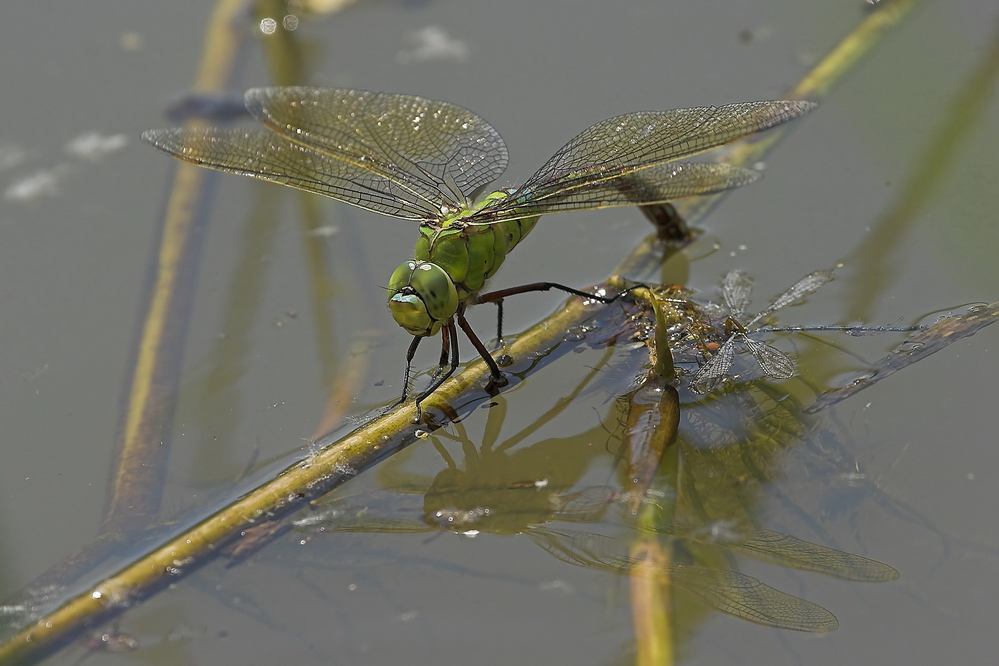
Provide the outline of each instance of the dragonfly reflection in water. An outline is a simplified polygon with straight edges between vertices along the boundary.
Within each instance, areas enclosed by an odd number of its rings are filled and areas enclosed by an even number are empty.
[[[388,301],[394,320],[415,337],[408,351],[402,402],[408,394],[411,362],[422,338],[442,333],[442,353],[431,385],[417,399],[417,407],[456,370],[458,363],[457,325],[464,331],[489,368],[494,383],[505,383],[499,367],[466,321],[464,311],[474,303],[495,302],[522,291],[558,289],[593,299],[592,295],[549,282],[483,294],[484,285],[543,214],[619,206],[659,204],[682,197],[719,192],[753,182],[759,173],[730,165],[676,162],[794,119],[816,106],[806,101],[759,101],[720,106],[633,113],[602,121],[578,134],[519,188],[495,191],[476,201],[477,193],[503,173],[509,159],[502,137],[482,118],[455,104],[406,95],[319,88],[281,87],[250,89],[244,96],[248,112],[272,131],[193,127],[146,131],[142,138],[175,157],[209,168],[270,181],[322,195],[392,217],[419,222],[420,236],[413,258],[396,269],[389,282]]]
[[[368,532],[383,533],[448,531],[471,536],[487,532],[497,534],[525,534],[546,551],[566,563],[626,575],[643,561],[628,554],[628,542],[640,535],[637,531],[619,538],[579,529],[578,524],[602,523],[609,508],[618,505],[625,499],[610,486],[594,486],[577,490],[555,489],[548,479],[513,481],[502,487],[461,486],[471,480],[450,466],[425,491],[421,520],[385,517],[353,499],[332,500],[293,522],[297,529],[312,533]],[[674,585],[687,591],[708,607],[756,623],[797,631],[820,632],[835,630],[839,623],[829,611],[807,600],[788,595],[740,572],[695,564],[688,546],[695,544],[715,546],[781,566],[816,572],[851,581],[891,581],[899,575],[894,569],[882,563],[767,530],[712,529],[702,528],[671,529],[662,535],[670,542],[674,561],[660,564],[657,570]],[[392,514],[400,510],[400,494],[392,502]],[[576,524],[572,528],[550,526],[554,522]]]

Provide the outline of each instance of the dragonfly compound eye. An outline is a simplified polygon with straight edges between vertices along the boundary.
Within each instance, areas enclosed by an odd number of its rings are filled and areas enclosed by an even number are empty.
[[[439,331],[443,323],[456,313],[458,305],[458,297],[455,285],[444,269],[430,262],[418,261],[408,261],[397,268],[389,281],[389,307],[396,322],[412,335],[433,336]]]

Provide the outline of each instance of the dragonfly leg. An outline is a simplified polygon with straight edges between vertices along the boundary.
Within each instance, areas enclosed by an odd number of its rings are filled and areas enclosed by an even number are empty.
[[[597,295],[552,282],[537,282],[481,294],[476,299],[477,303],[493,302],[498,304],[508,296],[538,291],[547,291],[555,289],[574,295],[604,303],[611,303],[634,290],[641,288],[649,288],[645,284],[636,284],[611,297],[606,297]]]
[[[419,346],[425,336],[415,336],[406,354],[406,366],[404,374],[403,387],[402,395],[398,401],[388,408],[393,409],[404,403],[408,397],[410,388],[412,361]]]
[[[497,345],[500,350],[505,347],[502,331],[503,321],[503,308],[504,300],[501,298],[494,301],[497,307]]]
[[[443,336],[441,365],[428,387],[416,400],[416,421],[419,422],[422,418],[422,411],[421,402],[440,387],[457,369],[459,360],[459,353],[454,318],[450,318],[441,330]],[[449,348],[450,352],[450,361],[445,372],[441,372],[445,363],[443,356]]]
[[[555,289],[574,295],[604,303],[612,303],[622,296],[638,288],[648,288],[643,284],[636,284],[620,292],[612,297],[599,296],[556,283],[550,282],[536,282],[478,295],[476,299],[476,303],[496,303],[498,310],[497,336],[500,347],[503,346],[502,326],[503,316],[503,302],[506,297],[519,294],[540,291],[547,291]],[[467,335],[470,332],[463,327]]]
[[[459,361],[455,320],[489,368],[491,377],[487,390],[492,390],[506,385],[507,381],[495,360],[467,321],[462,307],[456,314],[442,329],[442,352],[437,369],[430,385],[416,400],[417,421],[422,417],[421,402],[442,385],[457,369]],[[535,291],[547,291],[555,289],[574,295],[604,303],[611,303],[635,289],[648,287],[643,284],[636,284],[611,297],[599,296],[553,282],[538,282],[479,295],[476,302],[481,303],[494,302],[500,308],[498,331],[501,340],[502,312],[502,301],[508,296]],[[412,359],[423,335],[414,339],[407,354],[407,365],[403,397],[397,405],[404,401],[408,391]],[[446,362],[450,350],[450,361]]]
[[[491,378],[487,390],[489,390],[506,385],[507,381],[500,370],[498,365],[465,318],[463,310],[459,310],[456,316],[459,325],[484,361],[490,369]]]

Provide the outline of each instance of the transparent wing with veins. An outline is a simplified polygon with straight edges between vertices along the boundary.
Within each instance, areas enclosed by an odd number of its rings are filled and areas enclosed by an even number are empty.
[[[142,138],[175,157],[214,169],[283,184],[402,219],[431,222],[470,208],[475,194],[502,174],[508,163],[507,149],[500,135],[481,117],[457,105],[414,96],[353,90],[298,87],[251,88],[244,97],[248,111],[272,131],[201,127],[174,128],[144,132]],[[633,113],[599,122],[572,139],[518,190],[463,218],[470,224],[487,224],[555,212],[658,203],[686,196],[713,193],[744,185],[758,178],[758,172],[729,165],[675,162],[796,118],[816,106],[806,101],[759,101],[722,106]]]
[[[748,306],[751,286],[749,278],[741,271],[733,270],[726,275],[722,282],[722,296],[729,311],[730,320],[736,329],[713,356],[705,362],[691,380],[690,386],[693,391],[704,394],[716,388],[729,374],[734,358],[737,343],[742,343],[750,352],[766,376],[775,379],[788,379],[794,375],[795,369],[793,361],[780,350],[768,344],[750,337],[747,328],[768,318],[780,309],[798,304],[833,278],[833,272],[826,270],[813,272],[798,281],[781,294],[766,308],[754,317],[744,326],[732,319],[742,315]]]
[[[253,88],[245,94],[246,109],[272,131],[195,127],[154,130],[142,134],[145,140],[181,159],[215,169],[275,182],[326,196],[393,217],[416,220],[434,219],[467,206],[476,191],[500,176],[508,163],[508,151],[498,132],[479,116],[454,104],[405,95],[349,90],[296,87]]]
[[[796,118],[814,108],[814,103],[801,101],[760,101],[721,106],[632,113],[602,121],[585,130],[563,147],[523,185],[507,197],[483,209],[468,219],[472,223],[485,223],[549,213],[627,205],[660,203],[685,196],[718,192],[745,184],[757,178],[757,172],[722,164],[676,163],[676,161],[710,150]]]

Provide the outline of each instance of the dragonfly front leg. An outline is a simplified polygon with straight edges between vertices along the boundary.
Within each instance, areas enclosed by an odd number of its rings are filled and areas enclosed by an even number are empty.
[[[402,395],[398,401],[388,408],[393,409],[404,403],[408,397],[410,387],[412,362],[415,356],[417,349],[425,336],[415,336],[406,354],[406,366],[404,374],[403,387]]]
[[[435,391],[456,371],[459,361],[459,351],[457,341],[457,334],[453,317],[441,328],[442,340],[442,355],[438,369],[435,373],[429,386],[416,400],[416,421],[420,421],[422,417],[421,402]],[[446,371],[443,370],[447,360],[448,350],[450,350],[450,361],[447,365]]]

